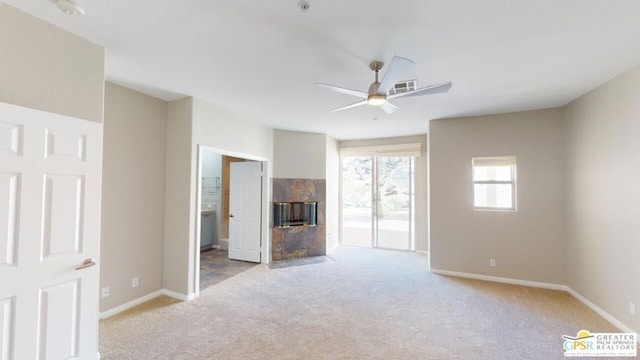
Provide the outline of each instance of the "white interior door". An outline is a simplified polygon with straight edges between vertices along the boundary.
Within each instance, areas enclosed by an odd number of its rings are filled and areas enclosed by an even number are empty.
[[[230,193],[229,206],[230,210],[229,229],[229,258],[253,262],[261,262],[261,230],[262,166],[262,162],[235,162],[230,164]]]
[[[98,267],[88,258],[97,258],[99,254],[102,143],[102,124],[90,122],[8,104],[0,103],[0,355],[0,359],[99,359],[97,342],[99,278]]]

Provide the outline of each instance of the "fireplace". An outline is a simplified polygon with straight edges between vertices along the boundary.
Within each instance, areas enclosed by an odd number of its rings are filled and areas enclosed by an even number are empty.
[[[325,219],[326,197],[326,179],[300,179],[274,178],[272,182],[273,190],[273,201],[271,218],[273,218],[271,256],[273,261],[326,255],[326,228]]]
[[[317,202],[313,201],[308,201],[306,202],[274,202],[274,227],[281,228],[286,228],[292,226],[317,226]]]

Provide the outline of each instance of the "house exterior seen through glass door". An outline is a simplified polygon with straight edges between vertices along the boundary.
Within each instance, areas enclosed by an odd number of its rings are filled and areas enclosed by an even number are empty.
[[[372,231],[373,219],[372,195],[373,157],[344,157],[342,161],[342,240],[343,244],[358,246],[371,247],[373,243]]]
[[[405,250],[414,250],[414,164],[413,157],[349,156],[342,158],[342,243],[346,245],[387,248]]]

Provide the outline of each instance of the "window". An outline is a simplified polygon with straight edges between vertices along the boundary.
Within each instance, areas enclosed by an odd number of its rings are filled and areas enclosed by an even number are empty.
[[[473,173],[474,199],[474,208],[482,210],[515,210],[515,200],[516,158],[512,156],[501,156],[499,157],[480,157],[472,159]]]

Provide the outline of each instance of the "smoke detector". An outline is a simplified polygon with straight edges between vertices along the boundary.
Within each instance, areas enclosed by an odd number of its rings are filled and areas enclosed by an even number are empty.
[[[54,2],[61,11],[67,15],[72,16],[83,16],[84,14],[84,10],[78,5],[72,1],[70,0],[53,0]]]
[[[309,2],[305,0],[303,0],[298,3],[298,4],[300,8],[303,12],[305,12],[309,10],[310,6]]]

